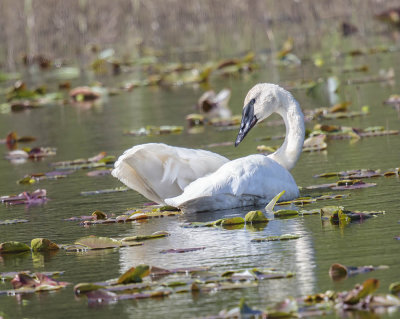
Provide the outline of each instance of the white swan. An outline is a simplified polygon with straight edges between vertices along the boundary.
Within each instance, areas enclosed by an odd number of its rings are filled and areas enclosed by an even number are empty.
[[[301,153],[304,140],[305,127],[303,115],[298,103],[288,91],[274,84],[263,83],[255,85],[248,93],[245,99],[240,129],[235,143],[236,147],[255,124],[267,118],[273,113],[278,113],[284,120],[286,127],[286,135],[283,145],[275,152],[267,156],[259,154],[251,155],[230,161],[224,157],[208,151],[183,148],[154,143],[139,145],[125,151],[116,162],[112,174],[129,187],[137,191],[149,199],[161,204],[166,204],[177,207],[186,212],[194,212],[226,209],[245,206],[266,204],[278,193],[285,190],[282,200],[289,200],[299,196],[298,188],[289,170],[293,168]]]

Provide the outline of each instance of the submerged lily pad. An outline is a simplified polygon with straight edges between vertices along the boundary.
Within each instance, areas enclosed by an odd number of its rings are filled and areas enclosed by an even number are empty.
[[[251,240],[251,242],[257,242],[274,241],[284,241],[288,240],[297,239],[301,237],[302,236],[297,235],[285,234],[284,235],[276,236],[270,236],[262,238],[256,238]]]

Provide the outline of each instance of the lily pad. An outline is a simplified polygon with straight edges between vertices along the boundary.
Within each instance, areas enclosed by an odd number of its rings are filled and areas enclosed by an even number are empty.
[[[84,294],[89,292],[92,291],[104,288],[104,286],[91,283],[80,283],[76,285],[75,285],[73,289],[75,294]]]
[[[24,223],[29,222],[29,220],[23,219],[13,219],[11,220],[0,220],[0,225],[8,225],[20,223]]]
[[[276,236],[270,236],[262,238],[256,238],[251,240],[251,242],[257,242],[274,241],[284,241],[288,240],[297,239],[301,237],[302,236],[297,235],[285,234],[284,235]]]
[[[121,240],[123,243],[131,241],[141,241],[145,240],[161,238],[166,237],[170,235],[168,232],[163,231],[159,231],[149,235],[144,235],[140,236],[140,235],[137,236],[125,237]]]
[[[142,282],[142,278],[149,275],[150,273],[150,267],[147,265],[139,265],[131,268],[118,278],[117,284],[122,284],[135,283]]]
[[[58,250],[59,248],[59,246],[55,243],[45,238],[36,238],[31,241],[31,250],[34,251],[39,251]]]
[[[387,266],[363,266],[357,266],[359,267],[351,266],[345,266],[338,263],[334,263],[336,264],[332,264],[329,270],[329,274],[332,280],[335,281],[339,281],[345,279],[349,276],[353,276],[357,274],[361,274],[370,272],[376,270],[381,270],[390,268]]]
[[[7,241],[9,242],[4,242],[0,244],[0,254],[9,253],[16,253],[30,250],[30,247],[27,245],[26,244],[15,241]]]
[[[75,244],[82,245],[88,247],[88,249],[101,249],[116,248],[122,246],[121,241],[106,237],[88,236],[79,239],[75,241]]]
[[[297,210],[283,209],[282,210],[274,211],[274,217],[279,218],[289,217],[298,216],[299,214],[299,212]]]
[[[252,211],[248,212],[245,216],[245,222],[248,223],[265,223],[269,221],[267,217],[262,213],[264,212],[257,210],[259,211]]]
[[[162,250],[159,252],[163,254],[170,253],[184,253],[196,251],[203,250],[207,247],[196,247],[194,248],[188,248],[172,249],[168,249]]]
[[[233,217],[231,218],[226,218],[222,219],[222,220],[219,225],[223,227],[227,226],[236,225],[244,224],[246,220],[241,217]]]

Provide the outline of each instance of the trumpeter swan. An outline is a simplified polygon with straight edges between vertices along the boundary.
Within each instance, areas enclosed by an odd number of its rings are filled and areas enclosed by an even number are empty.
[[[235,146],[239,144],[255,124],[269,117],[273,113],[278,113],[284,120],[286,128],[286,136],[284,142],[277,151],[267,156],[259,154],[250,155],[230,161],[224,157],[208,151],[169,146],[164,144],[153,143],[138,145],[126,150],[122,156],[116,161],[112,174],[129,187],[137,191],[149,199],[161,204],[166,204],[180,208],[185,212],[195,212],[226,209],[245,206],[266,204],[278,193],[285,190],[282,200],[289,200],[299,196],[299,190],[289,170],[293,168],[301,154],[305,131],[303,114],[297,101],[289,92],[275,84],[262,83],[254,86],[248,93],[245,99],[240,129],[236,139]]]

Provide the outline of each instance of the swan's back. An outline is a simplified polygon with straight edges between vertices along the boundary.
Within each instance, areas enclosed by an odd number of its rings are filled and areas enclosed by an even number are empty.
[[[199,178],[207,175],[215,171],[221,166],[230,160],[222,156],[208,151],[175,147],[159,143],[150,143],[135,146],[127,150],[120,156],[115,165],[112,175],[129,187],[137,191],[149,199],[158,203],[165,204],[165,198],[175,197],[181,194],[186,186]]]
[[[212,174],[204,178],[199,178],[187,186],[184,190],[183,194],[174,198],[167,199],[166,202],[170,205],[178,207],[188,212],[195,211],[224,209],[245,206],[266,204],[277,194],[284,190],[286,191],[281,200],[293,199],[299,196],[299,190],[290,172],[284,168],[272,159],[263,155],[255,155],[240,158],[225,164]]]

